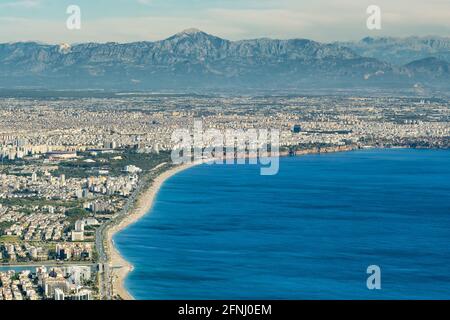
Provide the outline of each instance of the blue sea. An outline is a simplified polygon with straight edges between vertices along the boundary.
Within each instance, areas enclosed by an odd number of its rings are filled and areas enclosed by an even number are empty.
[[[261,176],[259,167],[254,165],[203,165],[189,169],[167,180],[158,195],[151,213],[115,236],[115,241],[122,255],[136,267],[126,280],[126,287],[136,299],[450,299],[450,150],[371,149],[352,152],[281,158],[279,175]],[[381,269],[381,290],[367,289],[367,267],[375,264]]]

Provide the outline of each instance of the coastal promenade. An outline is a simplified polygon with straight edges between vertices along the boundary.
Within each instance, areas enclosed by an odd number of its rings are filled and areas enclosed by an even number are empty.
[[[100,226],[96,231],[95,243],[98,255],[98,260],[99,266],[102,270],[99,275],[99,294],[101,299],[106,300],[110,300],[113,298],[112,277],[110,266],[110,260],[108,254],[109,249],[106,236],[109,228],[111,228],[127,215],[134,206],[139,195],[145,187],[146,183],[151,178],[147,175],[134,191],[123,208],[116,214],[114,218],[107,223]]]
[[[124,257],[134,265],[135,271],[126,279],[126,286],[137,299],[163,300],[168,299],[313,299],[404,298],[447,297],[445,286],[430,282],[426,283],[417,274],[428,276],[445,274],[446,270],[442,266],[448,247],[445,240],[448,236],[446,213],[448,176],[448,151],[442,150],[393,149],[366,149],[350,152],[281,158],[279,175],[269,177],[260,176],[258,167],[247,165],[204,165],[182,173],[167,182],[160,191],[151,215],[140,220],[137,224],[115,237],[115,241]],[[386,279],[386,289],[378,292],[366,290],[366,267],[378,263],[388,273],[396,274],[393,280]],[[419,254],[427,263],[415,266],[415,271],[405,275],[404,271],[416,255],[410,255],[411,248],[417,249]],[[344,267],[336,270],[336,261]],[[348,285],[350,290],[343,290],[343,285]],[[427,193],[432,188],[434,195]],[[430,215],[430,208],[436,214]],[[398,251],[405,255],[395,255]],[[388,289],[391,284],[396,289]]]
[[[127,291],[124,285],[124,281],[128,274],[133,270],[133,266],[123,258],[115,246],[113,239],[114,235],[140,219],[151,210],[154,200],[158,192],[165,181],[174,175],[189,168],[207,162],[203,159],[194,162],[173,167],[167,163],[161,163],[151,170],[133,193],[126,205],[109,223],[103,225],[97,229],[96,240],[96,245],[99,257],[99,262],[103,267],[103,271],[99,277],[99,281],[100,295],[102,299],[109,300],[119,297],[120,299],[131,300],[135,298]],[[284,153],[278,153],[279,156],[299,155],[323,153],[352,151],[356,147],[338,148],[327,148],[306,150],[294,154]]]
[[[108,300],[118,298],[128,300],[134,299],[124,286],[124,281],[129,272],[133,270],[133,266],[122,257],[114,245],[113,237],[117,233],[138,220],[147,213],[151,208],[156,195],[162,185],[167,179],[176,174],[193,166],[200,164],[202,162],[196,162],[174,167],[166,162],[158,165],[147,173],[130,198],[127,203],[120,212],[119,211],[110,222],[99,227],[96,232],[96,246],[98,254],[98,262],[102,269],[103,269],[99,276],[99,289],[101,299]]]
[[[124,281],[128,274],[133,270],[133,266],[123,258],[115,246],[113,239],[114,235],[137,221],[149,212],[152,207],[157,194],[164,182],[171,177],[182,171],[202,163],[203,162],[192,162],[194,163],[181,165],[174,167],[161,167],[158,171],[159,175],[156,176],[150,186],[143,192],[139,194],[136,204],[125,217],[107,229],[106,234],[106,239],[112,282],[112,294],[126,300],[134,299],[132,295],[127,291],[124,285]]]

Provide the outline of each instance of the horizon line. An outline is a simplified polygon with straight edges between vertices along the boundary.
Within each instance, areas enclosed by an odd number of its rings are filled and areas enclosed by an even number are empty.
[[[157,40],[146,40],[125,42],[111,41],[96,41],[74,42],[70,43],[66,42],[52,43],[46,42],[39,40],[20,40],[16,41],[0,42],[0,45],[8,44],[29,43],[33,43],[41,45],[56,46],[66,44],[73,46],[75,45],[88,44],[122,44],[145,43],[154,43],[164,41],[176,36],[185,34],[190,35],[200,33],[226,41],[233,42],[260,40],[287,41],[294,40],[306,40],[316,42],[322,44],[345,43],[356,43],[368,38],[375,39],[408,39],[413,38],[422,39],[433,38],[446,39],[450,40],[450,36],[429,35],[423,36],[414,35],[402,36],[372,36],[368,35],[363,37],[358,40],[344,40],[324,41],[320,41],[309,38],[294,37],[292,38],[278,38],[266,37],[248,38],[236,40],[230,40],[204,31],[197,28],[188,28],[173,34],[165,38]]]

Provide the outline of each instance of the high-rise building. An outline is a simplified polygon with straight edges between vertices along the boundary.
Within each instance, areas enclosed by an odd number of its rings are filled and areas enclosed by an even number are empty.
[[[46,297],[50,298],[55,297],[55,291],[56,289],[60,289],[63,293],[68,293],[69,291],[69,284],[67,280],[61,276],[56,276],[58,277],[50,277],[43,279],[43,286],[45,294]]]
[[[74,300],[92,300],[92,290],[82,289],[74,295]]]
[[[83,220],[79,220],[75,222],[75,231],[78,232],[84,232],[85,222]]]
[[[54,300],[60,300],[58,301],[65,300],[65,295],[63,291],[61,289],[57,288],[54,291]]]

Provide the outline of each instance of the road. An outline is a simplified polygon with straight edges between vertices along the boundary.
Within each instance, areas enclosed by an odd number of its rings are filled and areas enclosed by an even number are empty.
[[[96,236],[95,243],[98,256],[98,263],[104,265],[104,272],[99,274],[99,288],[100,298],[103,300],[112,300],[114,296],[113,292],[111,266],[109,264],[109,260],[106,239],[106,232],[110,227],[119,222],[130,212],[136,202],[137,198],[141,192],[148,184],[151,178],[154,177],[156,169],[167,163],[162,163],[149,172],[150,174],[145,175],[140,182],[137,187],[132,193],[125,205],[119,212],[115,214],[111,220],[101,225],[96,231]]]

